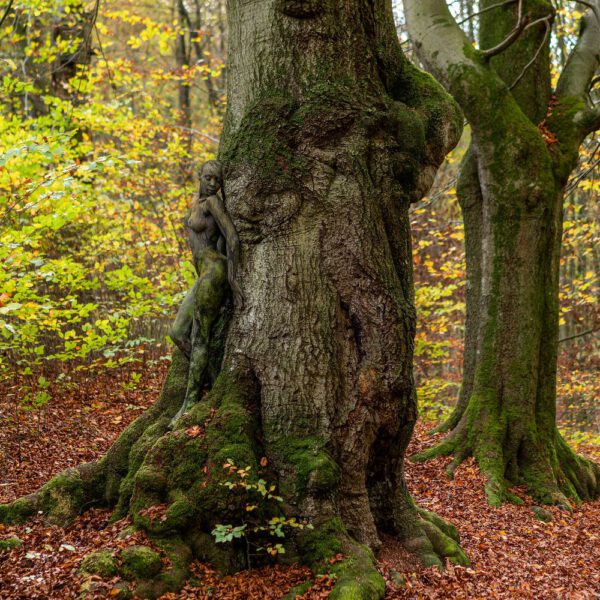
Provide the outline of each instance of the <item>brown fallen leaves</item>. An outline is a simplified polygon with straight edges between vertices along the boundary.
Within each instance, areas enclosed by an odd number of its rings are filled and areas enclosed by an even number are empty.
[[[0,472],[2,476],[0,488],[0,502],[6,502],[37,489],[56,473],[83,462],[95,460],[105,452],[125,427],[156,400],[168,367],[167,361],[159,361],[158,365],[146,369],[147,373],[135,390],[127,389],[131,367],[126,365],[120,370],[104,370],[92,378],[89,374],[81,371],[71,373],[72,381],[60,388],[54,385],[50,388],[52,398],[44,408],[36,412],[16,411],[15,404],[18,392],[18,381],[0,383]]]
[[[517,490],[526,502],[523,506],[506,505],[496,509],[486,505],[480,473],[471,461],[457,470],[454,481],[448,481],[443,469],[448,459],[437,459],[423,465],[406,464],[408,487],[420,506],[434,511],[458,526],[463,546],[473,562],[470,568],[449,566],[445,572],[420,567],[395,539],[386,537],[379,558],[380,569],[388,581],[387,599],[472,599],[597,600],[600,596],[600,501],[586,503],[569,514],[549,507],[554,520],[546,524],[534,518],[531,500]],[[9,395],[0,392],[0,412],[6,417],[0,430],[0,471],[4,475],[0,492],[0,501],[7,501],[34,490],[56,472],[80,462],[100,457],[121,430],[142,411],[134,408],[145,407],[157,398],[164,372],[144,382],[145,391],[123,391],[115,374],[83,382],[69,395],[50,401],[38,435],[36,420],[22,418],[17,431]],[[0,538],[16,535],[24,542],[22,547],[0,555],[0,599],[78,598],[80,579],[76,572],[83,557],[97,549],[149,543],[140,532],[123,541],[118,536],[129,523],[126,519],[110,526],[108,511],[94,509],[83,515],[67,530],[47,525],[39,518],[24,526],[0,527]],[[334,582],[329,576],[314,579],[307,568],[299,565],[265,567],[221,579],[209,566],[195,562],[191,568],[201,583],[200,587],[187,586],[178,594],[167,595],[165,599],[271,600],[282,597],[292,587],[310,580],[313,586],[301,597],[307,600],[327,598]],[[418,425],[409,453],[431,443],[424,425]],[[109,597],[119,579],[97,580],[96,597]],[[164,507],[150,508],[150,518],[162,518]],[[195,438],[203,435],[202,427],[185,432]],[[600,448],[589,448],[591,457],[600,459]],[[19,438],[23,462],[16,461]]]
[[[452,481],[447,480],[444,469],[450,459],[439,458],[424,464],[407,464],[408,486],[419,505],[438,514],[455,524],[459,529],[462,545],[472,561],[471,568],[449,566],[443,574],[435,569],[412,568],[404,570],[397,568],[405,577],[405,587],[396,587],[391,583],[390,571],[397,562],[405,561],[406,557],[394,542],[386,543],[380,555],[380,564],[390,583],[387,599],[427,599],[466,598],[557,600],[598,600],[600,596],[600,500],[583,504],[570,514],[553,507],[545,507],[553,516],[553,522],[545,523],[536,519],[532,511],[533,502],[520,490],[514,490],[526,503],[521,506],[506,504],[497,509],[487,506],[483,489],[484,482],[474,462],[470,459],[458,469]],[[431,443],[431,437],[425,437],[425,425],[419,425],[409,451],[415,453]],[[598,460],[600,448],[589,448],[588,456]]]
[[[301,600],[318,600],[327,598],[334,584],[334,580],[326,575],[315,578],[307,567],[299,565],[291,565],[287,566],[277,565],[241,572],[233,576],[221,577],[209,566],[196,562],[192,566],[192,572],[201,582],[198,587],[187,586],[178,594],[165,594],[161,600],[178,600],[185,599],[208,600],[277,600],[281,598],[292,588],[312,580],[311,588],[297,598]]]

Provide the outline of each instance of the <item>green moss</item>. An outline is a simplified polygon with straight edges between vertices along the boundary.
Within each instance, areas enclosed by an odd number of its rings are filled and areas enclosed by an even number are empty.
[[[436,152],[436,145],[442,155],[452,149],[459,139],[463,129],[463,113],[454,98],[429,74],[419,69],[407,61],[404,65],[402,72],[391,92],[392,98],[405,104],[423,117],[424,134],[427,144]],[[440,125],[451,123],[449,130],[449,140],[442,140],[441,135],[446,129]]]
[[[342,540],[347,534],[346,530],[340,518],[333,518],[318,526],[313,530],[303,530],[298,535],[298,542],[299,552],[303,561],[314,570],[325,561],[338,553],[342,552]]]
[[[385,593],[385,580],[375,569],[373,572],[359,576],[354,579],[350,577],[338,582],[332,591],[329,596],[329,600],[376,600],[384,597]]]
[[[50,522],[63,526],[67,525],[81,512],[83,505],[92,501],[99,502],[97,487],[98,482],[92,477],[86,480],[82,479],[82,472],[88,476],[89,468],[81,470],[72,468],[57,475],[48,482],[35,494],[21,498],[9,504],[0,506],[0,521],[6,523],[22,523],[38,511],[42,512]]]
[[[456,541],[444,533],[432,523],[428,521],[423,521],[423,527],[437,557],[446,557],[452,562],[459,565],[469,566],[470,562],[468,558]]]
[[[459,533],[455,526],[440,517],[435,513],[426,510],[418,507],[418,513],[421,517],[434,525],[447,536],[459,544],[460,540]]]
[[[122,550],[120,555],[122,563],[120,569],[123,576],[127,579],[148,579],[157,575],[162,570],[162,563],[160,555],[157,552],[146,546],[132,546]]]
[[[385,580],[377,570],[375,566],[375,559],[370,549],[350,540],[345,540],[343,551],[346,558],[331,568],[331,573],[337,577],[337,582],[329,597],[339,600],[377,600],[383,598],[385,594]]]
[[[167,486],[166,476],[163,472],[149,465],[143,465],[137,472],[134,479],[135,481],[135,485],[140,488],[149,491],[159,493],[163,492]]]
[[[115,559],[111,550],[98,550],[85,557],[81,563],[79,571],[85,574],[93,574],[108,578],[117,574],[117,568]]]
[[[0,505],[0,522],[8,525],[13,524],[19,524],[23,523],[37,511],[36,503],[32,498],[24,497],[14,501],[12,503]]]
[[[39,493],[39,507],[44,513],[49,521],[59,525],[64,526],[71,522],[81,511],[83,504],[87,501],[87,496],[84,483],[77,469],[68,469],[62,473],[58,474],[42,487]]]
[[[296,478],[289,482],[282,482],[281,486],[283,494],[296,496],[297,500],[301,500],[308,494],[320,494],[331,493],[339,483],[340,475],[340,470],[337,464],[324,447],[324,443],[316,438],[309,437],[305,438],[287,437],[279,440],[275,443],[274,450],[280,461],[292,468]]]
[[[281,600],[295,600],[299,597],[306,593],[312,586],[313,582],[311,581],[307,581],[292,588]]]
[[[190,547],[182,542],[179,538],[169,538],[157,539],[156,543],[166,554],[170,562],[170,567],[159,575],[157,579],[160,589],[165,590],[160,593],[179,590],[184,585],[189,573],[189,566],[192,556]]]
[[[168,486],[171,489],[176,488],[187,489],[197,480],[203,466],[206,462],[208,455],[205,440],[187,437],[186,439],[176,441],[178,447],[175,455],[169,457]]]
[[[22,547],[23,543],[18,537],[14,536],[12,537],[0,540],[0,553],[5,551],[9,551],[13,549]]]
[[[196,511],[194,505],[190,502],[181,494],[180,498],[171,504],[169,506],[166,512],[166,520],[173,528],[182,529],[191,521]]]
[[[158,402],[127,427],[100,463],[106,474],[106,479],[104,495],[106,503],[113,506],[117,505],[116,513],[118,519],[126,513],[133,485],[132,480],[151,446],[166,430],[170,419],[181,405],[185,396],[187,385],[188,361],[179,350],[175,349],[172,356],[172,361]],[[125,478],[130,479],[122,489],[121,484]]]
[[[226,136],[224,145],[221,151],[221,159],[230,164],[243,162],[259,168],[258,173],[267,185],[275,181],[284,186],[299,171],[304,170],[305,160],[294,150],[289,131],[280,124],[288,122],[291,115],[298,107],[295,101],[278,90],[270,90],[251,104],[234,136]]]

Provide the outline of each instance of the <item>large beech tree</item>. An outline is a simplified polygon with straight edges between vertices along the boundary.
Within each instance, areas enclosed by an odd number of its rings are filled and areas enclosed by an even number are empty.
[[[459,139],[462,117],[452,98],[428,75],[415,68],[403,57],[396,34],[389,0],[230,0],[228,8],[230,37],[227,114],[220,155],[225,167],[225,202],[241,238],[241,261],[238,276],[246,301],[234,308],[226,336],[214,331],[213,363],[224,340],[224,361],[211,390],[170,432],[169,423],[185,396],[188,361],[176,350],[159,402],[125,430],[103,459],[62,473],[36,493],[0,507],[0,519],[16,522],[41,509],[52,520],[65,523],[93,503],[115,508],[115,517],[127,515],[166,552],[171,562],[159,572],[138,570],[137,595],[151,597],[182,585],[192,554],[231,570],[244,566],[244,545],[216,546],[210,533],[216,524],[233,522],[243,510],[222,484],[227,459],[279,484],[283,514],[309,520],[315,526],[286,539],[287,556],[299,558],[319,569],[329,556],[341,552],[345,559],[330,568],[339,576],[332,598],[381,598],[385,583],[374,567],[372,550],[379,548],[381,531],[396,535],[427,564],[441,564],[445,556],[465,564],[454,528],[434,515],[418,509],[406,489],[402,463],[417,414],[412,362],[415,321],[408,207],[428,190],[443,156]]]
[[[597,1],[581,21],[579,37],[552,93],[549,36],[555,12],[549,0],[480,1],[479,49],[475,49],[456,23],[443,0],[404,0],[408,29],[420,58],[460,104],[472,128],[472,142],[461,167],[457,191],[464,218],[468,283],[463,384],[456,409],[441,429],[451,434],[416,458],[455,454],[449,472],[472,454],[488,479],[487,490],[490,503],[497,504],[510,496],[508,486],[523,483],[538,501],[568,505],[567,497],[576,501],[596,497],[600,492],[600,466],[574,454],[557,431],[555,419],[558,330],[558,287],[563,197],[567,181],[578,160],[578,148],[586,136],[600,127],[600,109],[592,105],[589,95],[594,75],[600,64],[600,9]]]

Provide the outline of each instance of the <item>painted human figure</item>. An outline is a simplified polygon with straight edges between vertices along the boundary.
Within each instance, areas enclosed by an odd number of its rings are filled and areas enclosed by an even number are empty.
[[[200,189],[193,201],[187,223],[190,245],[197,278],[180,307],[170,333],[171,339],[189,359],[189,371],[186,395],[182,406],[173,419],[173,423],[183,415],[189,406],[197,401],[202,390],[207,369],[211,329],[217,319],[230,288],[237,304],[242,305],[243,301],[241,290],[236,279],[236,273],[239,257],[239,240],[233,224],[218,193],[222,186],[222,164],[214,160],[205,162],[200,171]]]

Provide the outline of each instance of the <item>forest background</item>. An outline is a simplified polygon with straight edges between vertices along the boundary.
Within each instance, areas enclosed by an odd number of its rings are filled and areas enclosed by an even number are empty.
[[[84,6],[77,0],[51,2],[28,0],[7,3],[0,32],[2,90],[0,100],[0,382],[5,393],[3,418],[18,426],[29,411],[40,419],[48,405],[79,382],[125,366],[124,388],[135,387],[157,361],[169,361],[170,348],[165,334],[185,291],[195,278],[181,222],[197,186],[195,172],[199,165],[216,155],[225,102],[225,67],[227,35],[224,0],[145,3],[111,0]],[[415,370],[422,419],[435,422],[446,416],[455,401],[460,383],[465,309],[465,269],[462,222],[455,189],[457,169],[468,142],[468,126],[461,142],[444,164],[429,195],[411,208],[418,321]],[[558,416],[561,429],[572,444],[599,443],[600,433],[598,310],[600,143],[596,135],[587,139],[566,193],[561,280],[561,338],[559,362]],[[572,45],[581,13],[577,4],[559,1],[552,43],[553,65],[560,70]],[[477,6],[470,0],[448,3],[472,40],[477,34]],[[412,54],[398,6],[398,30],[407,53]],[[93,27],[82,26],[92,13]]]
[[[0,316],[0,471],[0,502],[33,490],[55,472],[104,452],[112,436],[151,402],[169,363],[172,345],[164,338],[178,306],[195,277],[182,220],[197,186],[196,170],[206,160],[216,157],[225,105],[227,30],[224,0],[174,0],[144,3],[112,0],[82,5],[80,0],[9,0],[0,11]],[[455,188],[458,167],[469,141],[468,125],[462,140],[440,170],[433,190],[411,209],[418,325],[414,360],[421,418],[416,437],[448,415],[458,395],[462,365],[466,282],[463,226]],[[597,136],[586,139],[566,193],[562,256],[558,409],[559,428],[573,447],[599,458],[600,418],[598,272],[600,141]],[[491,556],[486,564],[481,559],[491,529],[510,547],[516,534],[529,533],[522,514],[495,511],[472,519],[485,535],[462,521],[483,588],[501,577],[487,566],[492,563],[509,571],[514,563]],[[573,44],[584,5],[559,0],[551,45],[553,66],[559,73]],[[435,511],[445,502],[434,467],[420,467],[410,483],[421,497],[429,495]],[[53,529],[55,584],[61,586],[74,561],[61,558],[76,538],[61,538]],[[472,41],[477,36],[477,2],[465,0],[448,3]],[[589,592],[589,556],[565,556],[553,566],[558,570],[575,569]],[[25,543],[24,555],[48,547],[48,529],[38,523]],[[462,482],[462,491],[454,496],[463,519],[474,485]],[[398,32],[410,57],[413,52],[397,5]],[[577,532],[596,530],[574,523],[572,549],[585,548]],[[14,586],[21,586],[35,576],[26,570],[14,576]],[[549,570],[541,558],[529,560],[532,569]],[[20,555],[15,555],[5,571],[15,570]],[[89,521],[97,528],[103,517],[96,515]],[[471,576],[455,570],[446,578]],[[558,520],[556,527],[567,527],[567,521]],[[519,555],[524,544],[509,551]]]

